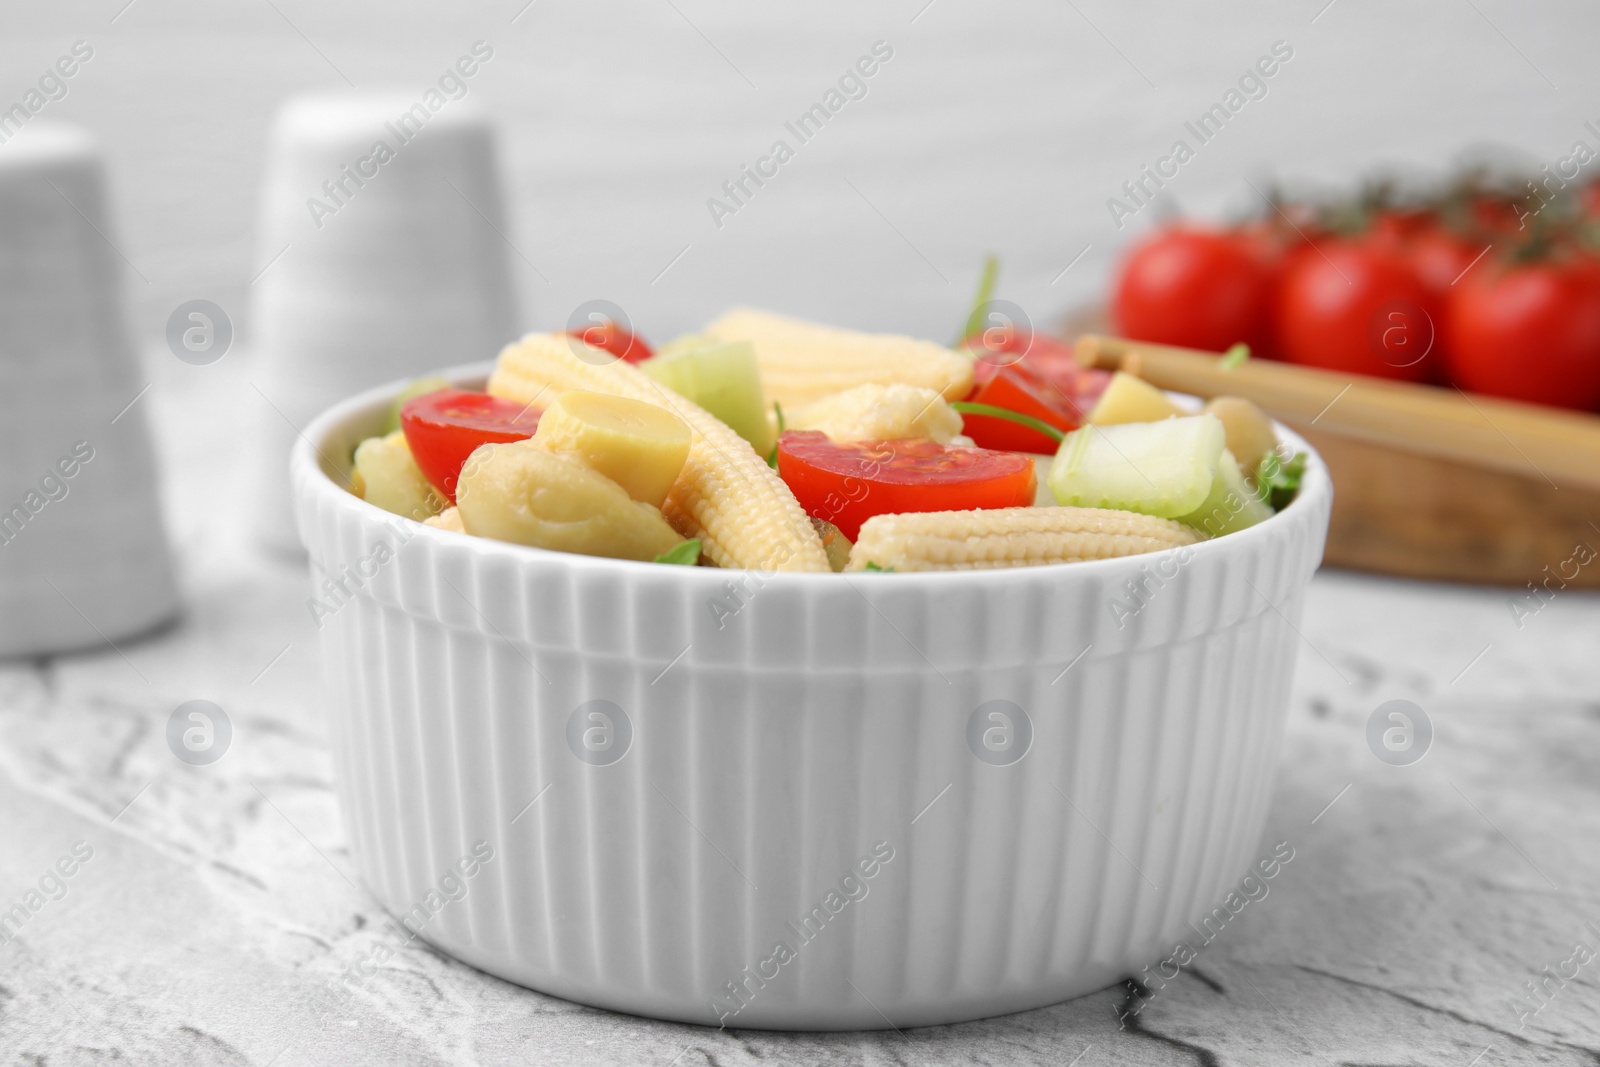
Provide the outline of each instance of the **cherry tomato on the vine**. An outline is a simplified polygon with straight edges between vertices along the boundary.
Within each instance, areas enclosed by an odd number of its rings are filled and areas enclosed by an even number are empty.
[[[1404,254],[1390,243],[1369,238],[1330,238],[1297,250],[1286,265],[1278,289],[1275,313],[1281,357],[1290,362],[1343,372],[1414,381],[1426,380],[1433,368],[1428,359],[1439,333],[1435,298]]]
[[[1584,255],[1517,264],[1498,262],[1480,263],[1453,288],[1446,310],[1451,346],[1450,369],[1453,380],[1463,388],[1500,397],[1587,410],[1600,404],[1600,265]]]
[[[1161,229],[1140,242],[1122,261],[1113,289],[1113,317],[1120,333],[1134,339],[1221,352],[1242,341],[1259,351],[1269,339],[1273,267],[1260,235],[1187,226]]]

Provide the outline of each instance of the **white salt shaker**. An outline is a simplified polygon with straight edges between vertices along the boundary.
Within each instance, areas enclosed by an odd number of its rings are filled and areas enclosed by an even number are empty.
[[[262,204],[259,255],[267,266],[251,290],[256,414],[253,526],[261,542],[278,551],[299,553],[288,491],[288,453],[297,434],[322,408],[365,387],[458,363],[491,358],[519,332],[510,265],[509,229],[498,177],[494,129],[474,101],[434,93],[324,93],[293,98],[280,109],[272,136]]]
[[[125,265],[107,206],[103,165],[91,136],[75,127],[36,120],[0,145],[0,656],[36,655],[112,644],[153,628],[177,613],[178,600],[162,519],[157,473],[141,397],[150,383],[141,374],[123,300]]]

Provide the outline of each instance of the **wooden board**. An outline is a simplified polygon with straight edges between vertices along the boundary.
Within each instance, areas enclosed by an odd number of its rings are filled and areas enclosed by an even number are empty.
[[[1600,493],[1572,488],[1557,489],[1536,474],[1525,477],[1377,446],[1359,440],[1289,423],[1321,453],[1334,477],[1335,495],[1325,562],[1331,566],[1417,578],[1521,586],[1541,583],[1552,575],[1550,587],[1600,588]]]

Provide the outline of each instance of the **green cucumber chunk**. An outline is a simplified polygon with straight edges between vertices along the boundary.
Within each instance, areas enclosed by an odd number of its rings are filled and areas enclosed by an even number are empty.
[[[1123,510],[1174,519],[1197,510],[1209,496],[1225,446],[1225,432],[1221,421],[1209,413],[1154,422],[1101,426],[1087,425],[1067,435],[1051,465],[1048,485],[1061,505]]]
[[[719,343],[691,337],[665,345],[659,354],[638,364],[640,370],[706,410],[748,441],[759,455],[767,456],[773,448],[774,436],[770,426],[754,348],[748,341]]]
[[[1218,464],[1216,476],[1206,500],[1191,513],[1178,517],[1178,521],[1190,526],[1210,538],[1240,531],[1272,517],[1275,511],[1250,488],[1231,452],[1224,450]]]

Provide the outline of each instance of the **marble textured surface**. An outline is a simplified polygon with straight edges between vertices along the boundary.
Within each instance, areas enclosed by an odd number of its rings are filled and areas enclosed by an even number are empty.
[[[1505,593],[1324,573],[1312,585],[1267,842],[1290,841],[1297,857],[1188,969],[1134,1014],[1135,992],[1121,986],[1036,1012],[952,1027],[846,1035],[727,1033],[608,1014],[510,986],[415,946],[392,957],[339,1018],[318,1022],[323,986],[378,943],[381,912],[353,875],[331,787],[304,565],[257,555],[234,513],[229,403],[248,389],[244,362],[190,369],[159,353],[150,356],[152,414],[169,477],[168,502],[189,610],[177,624],[144,640],[51,660],[0,665],[0,907],[9,908],[81,840],[94,854],[0,951],[0,1061],[9,1064],[181,1063],[270,1065],[395,1063],[666,1064],[828,1063],[1253,1064],[1600,1064],[1600,959],[1586,965],[1534,1015],[1522,984],[1571,956],[1577,940],[1599,949],[1600,826],[1595,767],[1600,761],[1600,600],[1563,593],[1518,628]],[[1397,697],[1421,704],[1435,728],[1431,751],[1412,767],[1387,766],[1368,749],[1365,724],[1376,705]],[[228,754],[208,768],[180,763],[166,745],[166,720],[177,704],[201,697],[224,707],[235,730]]]

